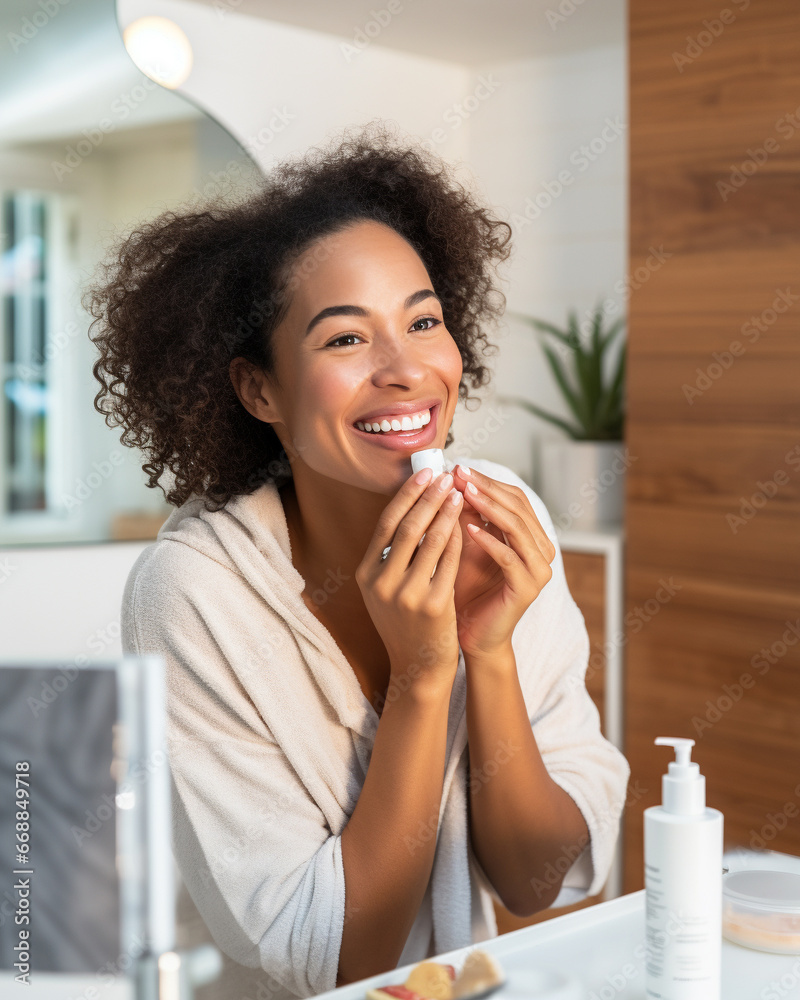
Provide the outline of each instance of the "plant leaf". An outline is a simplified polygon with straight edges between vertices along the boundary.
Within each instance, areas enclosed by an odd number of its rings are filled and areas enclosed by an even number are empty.
[[[577,351],[581,349],[581,344],[579,324],[578,323],[576,310],[573,307],[568,314],[568,330],[571,341],[571,346]]]
[[[603,396],[602,375],[602,350],[600,344],[600,332],[602,328],[603,309],[601,304],[598,304],[593,317],[591,337],[591,348],[587,355],[586,367],[587,371],[586,382],[587,405],[592,423],[596,420],[597,412]]]
[[[580,419],[585,431],[589,429],[592,414],[596,404],[597,389],[593,377],[590,353],[584,351],[581,341],[580,332],[576,311],[571,309],[568,316],[568,324],[569,334],[574,356],[574,364],[576,377],[580,388],[580,394],[577,398],[581,413]]]
[[[615,423],[623,419],[623,407],[622,394],[623,382],[626,364],[626,349],[624,344],[620,350],[615,373],[605,396],[604,402],[598,413],[598,424],[601,429],[610,423]]]
[[[601,354],[600,345],[600,332],[602,325],[602,320],[603,312],[602,305],[598,304],[595,311],[592,324],[592,335],[591,337],[592,351],[593,356],[598,356]]]
[[[540,320],[530,319],[530,323],[540,331],[549,333],[557,338],[568,346],[572,346],[569,334],[566,332],[549,323]]]
[[[585,429],[586,425],[586,416],[582,404],[582,397],[573,390],[561,365],[553,350],[547,345],[543,343],[542,347],[555,378],[570,409],[578,422],[579,426]]]
[[[613,338],[619,331],[625,323],[625,317],[622,316],[610,327],[605,336],[601,341],[601,347],[600,345],[601,352],[604,351]]]
[[[603,304],[598,302],[592,325],[592,388],[593,398],[592,413],[595,418],[603,396],[603,346],[600,340],[600,334],[603,328]]]
[[[620,351],[617,364],[617,369],[613,378],[611,386],[611,392],[616,395],[621,395],[622,386],[626,367],[626,356],[627,352],[624,344]]]
[[[596,305],[592,315],[590,336],[585,344],[582,340],[576,309],[568,310],[566,329],[561,329],[552,323],[527,317],[521,317],[543,333],[551,335],[568,348],[572,355],[572,365],[562,349],[558,353],[544,340],[540,341],[544,354],[565,402],[578,423],[577,428],[532,404],[520,400],[518,404],[528,409],[531,413],[559,426],[572,437],[579,440],[595,440],[620,439],[624,423],[623,384],[626,366],[625,356],[626,346],[623,342],[610,382],[605,384],[603,369],[604,353],[626,323],[625,315],[619,317],[607,330],[603,330],[604,310],[601,302]]]
[[[506,402],[510,404],[519,406],[537,416],[559,427],[567,433],[572,439],[580,439],[582,432],[580,427],[575,428],[562,419],[546,412],[534,404],[526,400],[514,397],[496,397],[499,402]]]

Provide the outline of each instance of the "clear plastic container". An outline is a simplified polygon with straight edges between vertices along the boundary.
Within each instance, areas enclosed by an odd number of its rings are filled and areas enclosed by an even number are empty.
[[[790,954],[800,954],[800,873],[751,869],[731,872],[723,876],[723,936],[734,943],[762,951]]]

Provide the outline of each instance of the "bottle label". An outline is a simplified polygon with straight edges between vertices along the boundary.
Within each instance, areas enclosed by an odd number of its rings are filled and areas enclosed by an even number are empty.
[[[655,1000],[670,1000],[677,995],[688,1000],[712,1000],[719,997],[721,965],[722,884],[722,824],[712,822],[697,824],[649,822],[646,815],[645,911],[646,929],[646,996]]]

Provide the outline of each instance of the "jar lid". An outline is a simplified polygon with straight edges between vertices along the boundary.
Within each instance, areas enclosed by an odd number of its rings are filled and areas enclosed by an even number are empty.
[[[735,903],[741,903],[767,911],[786,914],[800,914],[800,874],[780,871],[751,869],[731,872],[723,876],[723,896]]]

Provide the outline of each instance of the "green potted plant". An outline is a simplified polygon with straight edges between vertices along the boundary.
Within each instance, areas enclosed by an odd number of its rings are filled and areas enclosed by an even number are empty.
[[[540,342],[546,360],[571,416],[569,420],[548,412],[525,398],[502,396],[499,401],[518,406],[558,427],[567,439],[541,442],[537,487],[557,527],[590,529],[602,524],[621,523],[624,500],[624,473],[631,460],[624,445],[624,386],[626,355],[624,342],[619,346],[616,357],[610,367],[605,359],[611,345],[625,323],[623,316],[604,329],[604,310],[599,304],[594,312],[588,337],[582,338],[576,310],[569,310],[566,329],[562,329],[551,323],[525,316],[519,316],[538,330],[554,339],[555,344]]]

